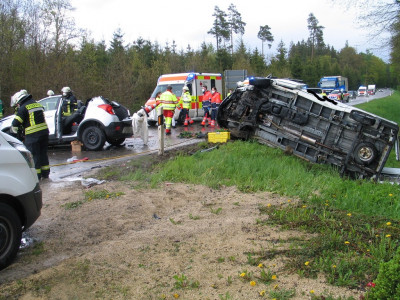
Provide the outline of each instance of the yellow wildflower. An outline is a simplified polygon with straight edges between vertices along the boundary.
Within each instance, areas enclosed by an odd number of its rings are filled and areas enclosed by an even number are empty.
[[[244,272],[240,274],[240,277],[245,277],[246,275],[246,273]]]
[[[250,281],[250,285],[253,286],[257,285],[256,284],[256,282],[254,281]]]
[[[306,208],[307,206],[308,205],[303,205],[302,208]]]
[[[347,245],[351,243],[349,241],[345,241],[345,245],[346,243]]]
[[[337,266],[336,265],[332,265],[332,268],[336,268]]]
[[[275,286],[272,288],[277,289],[278,289],[278,284],[275,284],[277,285],[273,285]]]
[[[389,226],[391,225],[391,222],[387,222],[386,225]]]
[[[261,262],[258,266],[259,268],[263,268],[263,264]]]
[[[276,275],[272,275],[271,279],[274,280],[278,279],[277,278],[277,276]]]
[[[390,192],[389,197],[392,197],[394,195],[391,193]]]
[[[268,202],[267,207],[271,207],[271,204],[269,203]]]
[[[305,264],[307,267],[309,265],[309,261],[306,261]]]
[[[352,214],[350,213],[348,213],[347,216],[351,217]]]
[[[174,298],[179,298],[179,294],[176,293],[172,296],[174,296]]]
[[[286,200],[290,203],[291,201],[291,199]]]
[[[314,290],[310,290],[310,293],[313,294],[316,292]]]
[[[386,235],[387,239],[388,238],[392,236],[389,234]]]
[[[264,296],[266,292],[267,291],[263,290],[259,292],[260,297],[261,296]]]

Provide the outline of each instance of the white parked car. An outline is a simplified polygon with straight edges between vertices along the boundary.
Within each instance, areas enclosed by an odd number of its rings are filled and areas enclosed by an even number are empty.
[[[79,124],[72,126],[72,132],[67,134],[63,134],[61,109],[62,107],[61,95],[46,97],[38,101],[45,108],[45,114],[46,122],[49,128],[49,145],[68,143],[75,140],[80,140],[87,150],[98,150],[102,149],[106,141],[113,145],[119,145],[123,143],[127,137],[131,137],[133,133],[131,116],[128,109],[114,101],[110,101],[102,96],[95,97],[87,100],[85,104],[79,101],[80,103],[77,114],[81,114],[83,118]],[[12,121],[15,116],[10,116],[0,120],[0,130],[9,133]]]
[[[20,245],[22,232],[29,228],[37,219],[40,215],[42,206],[42,194],[31,154],[21,142],[8,134],[0,132],[0,270],[8,266],[16,256]]]

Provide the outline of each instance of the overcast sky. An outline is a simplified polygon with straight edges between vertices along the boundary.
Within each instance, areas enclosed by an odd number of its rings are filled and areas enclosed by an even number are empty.
[[[357,23],[358,12],[365,8],[340,6],[331,0],[265,0],[243,1],[225,0],[213,1],[209,0],[193,1],[172,0],[164,1],[145,0],[141,1],[127,0],[71,0],[71,4],[76,9],[73,13],[76,24],[80,27],[89,31],[91,37],[97,42],[104,40],[108,44],[119,27],[124,35],[125,44],[131,43],[141,37],[152,42],[158,42],[161,46],[165,46],[167,42],[171,45],[173,40],[178,46],[178,50],[186,50],[188,43],[194,51],[199,49],[202,42],[211,43],[215,46],[215,39],[207,33],[211,28],[214,20],[213,14],[215,5],[227,13],[229,5],[233,3],[246,25],[243,40],[247,48],[253,50],[257,47],[261,51],[261,42],[257,37],[260,26],[269,25],[275,40],[270,50],[264,45],[264,54],[269,55],[275,55],[278,43],[282,40],[288,49],[291,41],[296,42],[308,39],[307,19],[310,13],[314,14],[320,25],[326,27],[323,31],[325,43],[331,45],[338,51],[345,46],[346,41],[359,52],[365,52],[368,48],[377,56],[387,61],[389,56],[388,49],[380,49],[368,42],[369,28],[361,28]]]

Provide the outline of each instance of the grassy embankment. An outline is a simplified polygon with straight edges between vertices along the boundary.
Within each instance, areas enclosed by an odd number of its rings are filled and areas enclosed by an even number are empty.
[[[207,185],[213,188],[235,185],[242,192],[269,191],[300,200],[297,204],[290,203],[287,207],[276,207],[266,204],[260,206],[260,214],[270,216],[266,221],[256,220],[260,226],[278,224],[284,228],[296,229],[319,234],[307,241],[293,241],[293,247],[282,254],[273,249],[265,249],[259,252],[249,254],[253,263],[279,255],[291,257],[286,267],[301,276],[314,277],[321,271],[332,285],[363,289],[375,282],[376,286],[371,289],[367,299],[386,299],[383,293],[395,293],[396,284],[400,284],[400,273],[394,276],[387,272],[382,262],[392,264],[399,244],[400,230],[400,186],[387,183],[377,183],[366,180],[352,180],[340,177],[338,171],[330,166],[311,164],[281,151],[253,142],[236,141],[221,145],[219,149],[207,152],[198,152],[193,155],[179,155],[174,159],[154,167],[151,173],[146,169],[141,169],[139,161],[133,162],[135,171],[127,174],[123,174],[110,170],[108,174],[112,177],[119,173],[119,180],[143,180],[155,186],[164,181],[181,182]],[[373,101],[359,106],[362,109],[400,123],[400,93],[396,92],[393,96]],[[400,167],[400,163],[395,160],[395,156],[392,152],[386,167]],[[313,299],[322,299],[317,295],[313,295]]]

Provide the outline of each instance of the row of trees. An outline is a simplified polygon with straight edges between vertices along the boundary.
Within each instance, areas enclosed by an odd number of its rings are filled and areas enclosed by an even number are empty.
[[[249,49],[240,37],[238,44],[234,45],[234,34],[243,35],[246,23],[241,20],[240,14],[231,3],[226,14],[216,5],[214,15],[215,19],[208,33],[216,37],[216,48],[211,44],[203,43],[199,49],[192,49],[189,44],[186,49],[179,49],[175,43],[163,45],[138,37],[134,42],[125,41],[123,32],[118,28],[108,46],[105,41],[96,42],[83,30],[76,27],[70,13],[72,9],[69,0],[3,0],[0,5],[0,97],[7,105],[12,94],[25,87],[37,100],[44,97],[48,88],[58,92],[64,86],[71,86],[78,98],[84,99],[98,95],[102,95],[123,104],[134,111],[144,104],[154,88],[160,74],[192,71],[201,72],[222,72],[227,69],[247,69],[249,74],[257,76],[266,76],[270,74],[277,77],[285,77],[301,79],[310,86],[316,86],[320,77],[327,75],[342,75],[348,77],[351,89],[355,89],[361,84],[375,83],[379,86],[396,86],[400,79],[400,68],[387,64],[371,53],[358,53],[354,48],[347,44],[339,51],[325,44],[323,38],[323,28],[313,14],[308,15],[309,38],[286,45],[280,40],[273,55],[267,60],[264,54],[257,49]],[[274,39],[269,25],[260,26],[258,37],[270,46]]]

